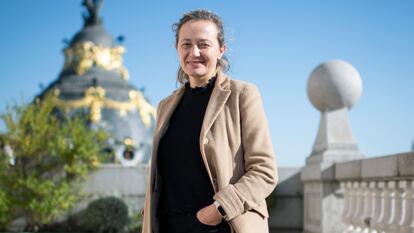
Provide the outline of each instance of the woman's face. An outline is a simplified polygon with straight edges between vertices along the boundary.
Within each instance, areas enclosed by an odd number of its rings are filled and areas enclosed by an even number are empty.
[[[177,50],[180,62],[180,66],[189,77],[191,85],[203,84],[214,75],[218,59],[222,57],[226,47],[220,47],[217,37],[218,30],[215,24],[212,22],[204,20],[191,20],[182,25],[179,34],[177,46]]]

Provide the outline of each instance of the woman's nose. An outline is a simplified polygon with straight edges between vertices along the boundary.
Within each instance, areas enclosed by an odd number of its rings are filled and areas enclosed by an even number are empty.
[[[200,56],[200,48],[199,50],[198,46],[193,46],[192,48],[191,55],[196,57]]]

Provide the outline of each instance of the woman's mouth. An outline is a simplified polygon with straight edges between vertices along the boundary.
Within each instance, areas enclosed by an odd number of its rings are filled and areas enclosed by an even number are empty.
[[[193,61],[188,61],[185,63],[192,65],[204,64],[206,62],[199,60],[191,60]]]

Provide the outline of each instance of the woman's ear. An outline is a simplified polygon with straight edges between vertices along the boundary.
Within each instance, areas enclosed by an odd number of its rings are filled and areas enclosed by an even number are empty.
[[[224,45],[223,46],[219,48],[220,53],[218,59],[221,59],[223,56],[227,48],[227,47],[228,46]]]

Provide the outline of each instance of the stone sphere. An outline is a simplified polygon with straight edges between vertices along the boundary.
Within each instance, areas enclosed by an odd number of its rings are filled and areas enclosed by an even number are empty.
[[[362,93],[362,82],[358,72],[350,63],[340,60],[333,60],[321,64],[313,70],[307,84],[307,93],[310,100],[314,107],[315,107],[322,112],[339,109],[346,107],[349,109],[358,101]]]

